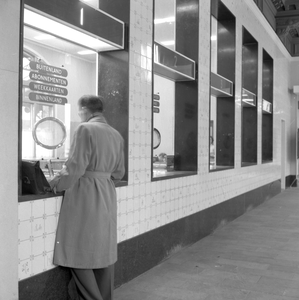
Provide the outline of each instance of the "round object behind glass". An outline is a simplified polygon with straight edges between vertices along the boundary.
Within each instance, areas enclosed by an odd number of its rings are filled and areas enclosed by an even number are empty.
[[[35,123],[32,133],[34,141],[39,145],[44,148],[49,149],[56,149],[62,147],[66,139],[66,132],[65,125],[59,119],[52,117],[45,117]]]
[[[158,148],[161,142],[161,135],[159,131],[155,128],[154,127],[153,134],[153,148],[156,149]]]

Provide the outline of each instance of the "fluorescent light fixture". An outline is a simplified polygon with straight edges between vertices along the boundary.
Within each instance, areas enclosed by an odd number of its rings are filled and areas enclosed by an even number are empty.
[[[160,24],[167,23],[171,23],[175,22],[175,17],[173,16],[174,17],[169,17],[165,18],[157,19],[154,20],[154,24]]]
[[[98,2],[100,1],[96,0],[78,0],[90,6],[98,9],[99,8],[99,4]]]
[[[160,42],[161,44],[167,46],[174,45],[175,43],[175,41],[174,40],[170,40],[168,41],[164,41]]]
[[[211,39],[212,41],[216,41],[217,40],[217,36],[213,35],[212,34]]]
[[[92,50],[84,50],[76,52],[81,55],[82,55],[96,54],[96,52]]]
[[[80,25],[83,25],[84,21],[84,10],[85,9],[81,8],[80,13]]]
[[[40,30],[69,41],[83,46],[84,47],[92,49],[98,52],[101,51],[118,50],[119,48],[106,42],[101,40],[100,37],[87,34],[72,27],[63,24],[53,19],[47,17],[25,8],[24,13],[24,23],[27,25]]]
[[[42,35],[35,36],[34,39],[42,41],[42,40],[46,40],[55,39],[56,37],[52,35],[48,34],[40,34]]]

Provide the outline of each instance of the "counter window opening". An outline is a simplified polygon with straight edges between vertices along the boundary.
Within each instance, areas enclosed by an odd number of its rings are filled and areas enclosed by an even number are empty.
[[[217,0],[211,2],[211,40],[210,45],[211,53],[210,92],[210,107],[209,130],[209,171],[216,171],[234,168],[235,122],[235,95],[234,95],[236,48],[235,44],[236,38],[236,21],[234,16],[226,7],[222,2]]]
[[[273,85],[274,63],[272,58],[263,48],[263,52],[262,83],[262,127],[262,163],[267,163],[273,161]]]
[[[26,0],[24,8],[23,49],[21,54],[22,68],[22,85],[20,89],[21,96],[20,111],[21,118],[20,131],[21,140],[19,154],[19,161],[24,160],[39,161],[42,170],[48,179],[61,169],[68,156],[73,134],[80,122],[77,112],[77,102],[80,96],[87,94],[102,94],[98,87],[99,59],[99,53],[103,50],[108,51],[122,49],[122,46],[99,39],[88,33],[76,28],[73,24],[68,26],[65,20],[59,20],[48,13],[52,12],[55,16],[55,5],[48,4],[43,6],[50,10],[46,13],[26,5],[32,0]],[[88,13],[96,14],[100,11],[79,2],[83,7],[87,9]],[[22,179],[20,177],[19,194],[22,195]],[[106,117],[109,124],[109,111]]]
[[[242,58],[242,167],[249,166],[257,164],[257,140],[258,128],[257,124],[258,118],[257,102],[258,82],[258,43],[254,37],[243,26],[243,35]]]
[[[152,180],[158,180],[181,176],[193,175],[197,173],[198,101],[198,82],[196,76],[196,63],[198,60],[199,4],[198,0],[192,2],[192,6],[188,5],[188,10],[186,10],[186,1],[180,0],[173,0],[157,1],[154,1],[154,13],[153,82],[153,88],[152,111],[153,115],[152,160]]]

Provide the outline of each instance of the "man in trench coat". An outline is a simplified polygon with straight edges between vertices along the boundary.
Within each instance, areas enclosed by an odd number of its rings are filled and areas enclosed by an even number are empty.
[[[72,273],[80,299],[89,300],[111,300],[113,292],[113,266],[117,259],[117,203],[115,185],[115,181],[119,181],[125,174],[124,162],[123,139],[119,132],[108,125],[102,113],[103,109],[103,103],[100,96],[87,95],[80,98],[78,102],[79,115],[81,119],[81,123],[75,131],[68,158],[63,169],[58,173],[50,183],[52,190],[65,191],[58,224],[54,252],[54,264],[71,268]]]

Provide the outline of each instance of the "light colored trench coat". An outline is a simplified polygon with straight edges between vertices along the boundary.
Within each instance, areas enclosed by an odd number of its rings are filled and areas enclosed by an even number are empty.
[[[123,139],[119,133],[105,122],[104,116],[100,115],[80,124],[74,134],[69,156],[65,166],[53,180],[51,186],[55,185],[58,191],[65,191],[58,223],[54,252],[54,264],[74,268],[92,269],[103,268],[115,263],[117,259],[117,203],[115,186],[113,181],[122,179],[125,171],[124,164]]]

